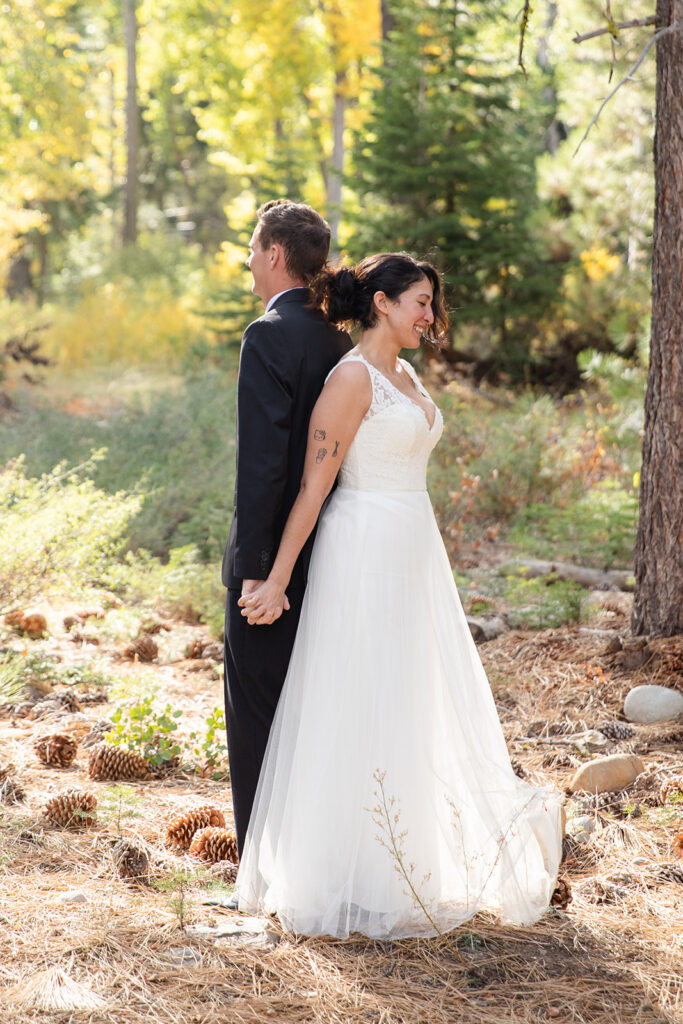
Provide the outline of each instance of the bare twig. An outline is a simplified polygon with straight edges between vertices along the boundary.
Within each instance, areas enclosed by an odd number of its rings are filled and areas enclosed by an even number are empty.
[[[651,15],[644,18],[621,22],[611,22],[605,27],[593,30],[590,32],[573,37],[573,42],[577,44],[609,33],[614,40],[616,31],[636,27],[641,27],[656,24],[656,15]]]
[[[527,73],[523,58],[523,53],[525,36],[531,11],[531,0],[524,0],[524,4],[521,16],[520,33],[520,38],[518,58],[518,64],[521,68],[526,79]]]
[[[601,104],[596,114],[591,121],[586,130],[574,153],[574,157],[585,140],[594,124],[596,124],[603,110],[623,84],[632,79],[634,73],[643,61],[653,44],[663,36],[679,30],[683,28],[683,21],[666,27],[655,33],[649,41],[634,64]]]

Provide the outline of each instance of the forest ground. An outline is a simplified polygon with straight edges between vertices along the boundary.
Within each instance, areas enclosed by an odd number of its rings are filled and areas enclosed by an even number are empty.
[[[235,938],[209,939],[192,933],[193,926],[222,924],[239,916],[205,901],[230,892],[219,875],[164,847],[167,820],[184,808],[211,802],[231,817],[229,781],[180,770],[160,778],[116,785],[87,779],[87,750],[81,749],[70,769],[42,766],[32,748],[37,736],[53,730],[82,736],[91,724],[111,714],[116,700],[151,692],[183,713],[180,731],[198,726],[223,698],[218,666],[209,660],[185,658],[186,644],[207,634],[205,627],[176,619],[158,636],[159,654],[155,664],[130,663],[106,619],[88,619],[79,641],[61,623],[78,605],[67,603],[44,605],[49,635],[35,642],[5,636],[5,647],[58,658],[60,667],[80,666],[84,680],[90,667],[119,679],[118,688],[84,683],[71,686],[83,709],[38,719],[6,709],[0,720],[0,750],[26,791],[25,802],[2,806],[0,874],[0,999],[15,1024],[44,1020],[62,1024],[136,1024],[144,1022],[321,1022],[333,1024],[495,1024],[550,1020],[614,1024],[683,1022],[681,907],[683,882],[662,877],[661,865],[675,863],[674,834],[682,826],[683,793],[673,787],[661,800],[660,783],[682,773],[680,723],[635,727],[635,736],[609,749],[639,752],[647,769],[618,807],[593,811],[595,829],[584,845],[567,839],[562,873],[574,895],[566,909],[551,908],[533,928],[505,927],[481,913],[446,938],[375,942],[357,936],[345,941],[289,936],[272,920],[266,946]],[[683,690],[683,639],[652,641],[653,660],[635,673],[622,668],[618,654],[606,654],[606,638],[628,629],[629,595],[602,594],[588,624],[538,632],[514,630],[480,647],[516,770],[532,781],[564,789],[571,773],[592,755],[562,740],[568,734],[620,718],[624,695],[637,683],[660,682]],[[100,812],[96,827],[64,831],[49,825],[42,816],[45,800],[66,788],[88,788],[97,794]],[[120,834],[145,840],[150,856],[152,886],[118,879],[110,854],[111,841]],[[183,879],[183,928],[178,913],[179,879]],[[570,800],[568,814],[583,810]]]

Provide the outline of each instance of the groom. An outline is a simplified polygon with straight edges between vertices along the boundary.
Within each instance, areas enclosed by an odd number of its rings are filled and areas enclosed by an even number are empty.
[[[272,626],[249,625],[237,601],[253,592],[268,575],[302,477],[310,415],[329,371],[351,346],[350,336],[327,324],[320,310],[310,308],[309,284],[326,264],[330,241],[330,226],[309,206],[276,199],[260,207],[247,261],[253,277],[252,290],[264,303],[266,313],[247,327],[242,341],[237,396],[237,469],[233,518],[222,567],[222,581],[228,589],[225,624],[225,706],[231,782],[238,849],[241,856],[265,748],[291,654],[302,605],[313,537],[308,540],[295,566],[287,593],[289,608]]]

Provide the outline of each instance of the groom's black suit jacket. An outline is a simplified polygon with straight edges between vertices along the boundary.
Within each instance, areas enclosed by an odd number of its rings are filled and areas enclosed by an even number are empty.
[[[310,416],[327,374],[352,345],[348,334],[326,323],[320,310],[309,308],[310,294],[307,288],[296,288],[281,295],[268,312],[248,326],[243,338],[238,384],[237,435],[237,469],[233,518],[222,567],[222,580],[226,587],[239,590],[243,579],[265,579],[271,569],[288,515],[299,491],[304,464]],[[313,540],[312,535],[305,545],[293,570],[289,587],[304,588]]]

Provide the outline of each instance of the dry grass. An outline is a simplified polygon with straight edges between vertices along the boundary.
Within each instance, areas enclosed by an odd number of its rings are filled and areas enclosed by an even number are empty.
[[[640,804],[637,818],[600,809],[594,812],[595,830],[587,844],[569,844],[564,870],[574,895],[566,911],[553,909],[533,928],[509,928],[482,914],[449,936],[463,962],[439,939],[377,943],[367,940],[297,939],[281,932],[278,944],[268,947],[204,940],[180,929],[172,892],[118,880],[110,851],[119,832],[140,837],[149,852],[152,876],[161,880],[187,870],[186,924],[213,923],[230,912],[204,904],[216,883],[211,873],[163,847],[167,819],[184,806],[211,802],[231,814],[228,784],[192,776],[128,783],[120,823],[114,806],[93,830],[67,831],[50,828],[40,814],[49,793],[86,784],[84,751],[71,769],[52,769],[38,763],[32,751],[33,738],[46,722],[0,720],[0,761],[13,763],[28,795],[26,803],[0,806],[0,1000],[2,1019],[20,1024],[42,1020],[63,1024],[176,1024],[279,1021],[330,1024],[497,1024],[551,1020],[606,1024],[650,1024],[683,1021],[681,982],[683,955],[683,884],[658,877],[656,865],[674,860],[673,836],[681,824],[683,802],[671,793],[663,807],[657,800],[657,779],[683,773],[680,726],[637,728],[635,737],[612,748],[636,750],[646,763],[648,785],[627,798]],[[532,781],[564,787],[575,766],[588,756],[562,745],[560,730],[591,728],[619,714],[625,693],[634,683],[657,681],[682,687],[683,640],[654,641],[655,661],[635,674],[623,671],[615,655],[603,655],[605,636],[576,629],[530,634],[517,631],[481,647],[512,755]],[[210,673],[144,666],[140,673],[158,673],[178,704],[187,706],[194,719],[219,702],[219,681]],[[595,625],[620,628],[619,612],[605,612]],[[101,805],[112,784],[92,783]],[[61,902],[71,889],[82,894],[86,902]],[[66,654],[74,646],[53,637],[51,644]],[[108,710],[100,705],[84,712],[95,720]]]

